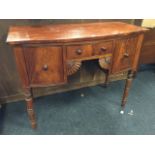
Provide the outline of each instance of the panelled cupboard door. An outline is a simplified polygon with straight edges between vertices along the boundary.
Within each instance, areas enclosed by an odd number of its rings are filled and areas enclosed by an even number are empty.
[[[114,73],[118,73],[133,68],[134,60],[135,55],[136,53],[138,42],[138,37],[133,37],[131,38],[125,39],[121,39],[116,41],[116,45],[114,54],[113,58],[114,62],[113,60],[112,71],[110,72]]]
[[[62,47],[56,47],[44,46],[42,47],[25,47],[24,50],[25,61],[28,73],[30,84],[33,86],[38,85],[53,85],[58,84],[65,83],[64,69],[63,54]]]

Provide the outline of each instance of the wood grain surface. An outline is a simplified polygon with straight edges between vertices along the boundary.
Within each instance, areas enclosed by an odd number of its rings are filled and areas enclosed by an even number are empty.
[[[11,44],[15,44],[31,42],[31,43],[46,42],[53,42],[51,43],[58,42],[62,42],[75,41],[79,40],[81,41],[85,39],[87,40],[90,39],[97,39],[104,38],[110,36],[117,36],[126,35],[139,32],[139,33],[145,31],[146,29],[141,27],[137,27],[137,26],[120,22],[101,22],[95,23],[97,22],[93,23],[73,24],[62,24],[54,25],[34,26],[14,26],[10,27],[7,39],[7,42]]]

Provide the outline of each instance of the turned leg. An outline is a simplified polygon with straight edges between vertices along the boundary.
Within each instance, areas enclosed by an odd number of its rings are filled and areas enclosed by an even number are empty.
[[[25,99],[27,106],[27,111],[30,122],[33,129],[37,128],[36,127],[36,124],[35,115],[33,107],[33,103],[32,90],[30,88],[26,88],[28,89],[25,89],[25,94],[24,92],[25,98]]]
[[[135,73],[131,72],[128,74],[128,77],[126,81],[124,92],[122,100],[122,102],[121,106],[124,107],[127,102],[128,94],[129,94],[129,90],[131,86],[133,80],[134,74]]]

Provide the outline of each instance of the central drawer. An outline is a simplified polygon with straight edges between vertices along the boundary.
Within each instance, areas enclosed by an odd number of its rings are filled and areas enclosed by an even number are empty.
[[[109,54],[113,52],[113,41],[105,41],[103,42],[99,42],[94,44],[94,53],[97,57],[97,55],[100,56],[107,54]]]
[[[105,55],[108,54],[112,53],[113,49],[113,42],[111,41],[99,41],[101,42],[96,42],[91,44],[79,45],[73,45],[67,46],[67,58],[68,60],[77,59],[85,59],[85,58],[87,59],[93,57],[100,58],[100,57]]]
[[[89,45],[77,45],[67,46],[67,59],[79,59],[93,56],[93,50],[92,45],[88,44]]]

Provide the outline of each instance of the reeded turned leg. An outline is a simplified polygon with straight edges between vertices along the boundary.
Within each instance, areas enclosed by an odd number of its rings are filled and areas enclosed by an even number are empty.
[[[132,72],[131,71],[128,75],[128,77],[126,81],[124,92],[122,100],[122,102],[121,106],[124,107],[127,102],[127,100],[130,88],[131,88],[132,80],[133,82],[134,73]]]
[[[25,99],[27,106],[27,111],[30,122],[33,129],[35,129],[37,124],[36,125],[35,113],[34,112],[33,105],[32,90],[28,88],[26,89],[25,90],[25,94],[24,92],[25,98]]]

